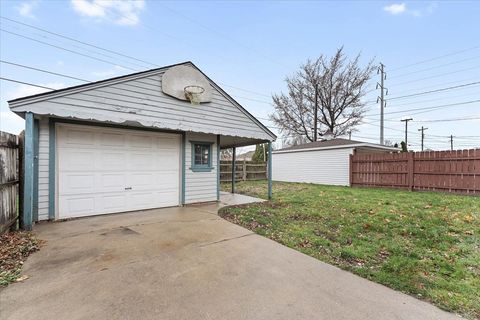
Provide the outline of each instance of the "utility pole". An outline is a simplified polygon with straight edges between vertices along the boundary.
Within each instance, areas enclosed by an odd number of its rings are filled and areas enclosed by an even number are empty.
[[[317,129],[318,115],[318,84],[315,84],[315,94],[314,113],[314,141],[317,141],[317,135],[318,127]]]
[[[420,130],[419,128],[418,131],[421,131],[421,151],[425,150],[424,149],[424,131],[428,129],[429,128],[426,128],[422,126]]]
[[[453,152],[453,135],[450,135],[450,143],[451,149]]]
[[[350,141],[351,139],[352,130],[350,130],[348,131],[349,139]]]
[[[380,78],[380,83],[377,83],[376,89],[380,88],[381,92],[380,91],[380,95],[377,99],[377,103],[380,102],[380,144],[384,146],[384,109],[386,106],[385,95],[389,94],[388,93],[388,91],[384,86],[384,81],[386,78],[386,74],[384,68],[384,66],[381,62],[380,65],[377,70],[377,74],[380,74],[381,80]]]
[[[414,119],[412,118],[406,118],[408,119],[403,119],[400,121],[405,122],[405,144],[408,149],[408,122]]]

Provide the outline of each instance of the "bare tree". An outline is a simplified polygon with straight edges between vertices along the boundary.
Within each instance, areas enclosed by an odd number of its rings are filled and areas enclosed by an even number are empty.
[[[361,101],[366,94],[365,87],[375,67],[372,60],[364,67],[360,67],[360,53],[353,60],[347,61],[342,46],[331,59],[322,55],[314,61],[308,60],[295,75],[286,78],[288,89],[288,94],[280,93],[272,96],[276,113],[270,115],[271,120],[279,127],[282,134],[292,137],[296,140],[300,137],[304,137],[310,141],[314,141],[317,135],[322,135],[330,131],[335,137],[346,134],[361,122],[365,109],[365,102]],[[316,108],[318,117],[316,126],[314,121]],[[314,133],[317,124],[317,134]]]

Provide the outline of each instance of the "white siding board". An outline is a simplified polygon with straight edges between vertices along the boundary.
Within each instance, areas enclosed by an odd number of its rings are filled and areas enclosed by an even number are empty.
[[[39,177],[38,186],[38,220],[48,220],[49,206],[49,185],[48,181],[49,177],[49,168],[48,164],[49,158],[49,124],[48,119],[44,118],[39,120],[39,168],[38,179]]]
[[[216,135],[212,135],[188,133],[186,134],[185,157],[185,200],[186,204],[189,204],[197,202],[217,201],[217,152]],[[195,172],[191,170],[192,158],[192,147],[190,141],[205,142],[209,142],[213,143],[211,153],[213,169],[209,172]]]
[[[283,153],[273,153],[272,160],[273,180],[277,181],[294,182],[301,182],[332,185],[341,185],[345,186],[349,185],[349,155],[353,153],[353,148],[343,148],[339,149],[308,151]]]

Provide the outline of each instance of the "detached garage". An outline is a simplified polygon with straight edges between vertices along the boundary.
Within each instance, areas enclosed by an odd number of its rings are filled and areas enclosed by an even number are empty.
[[[273,180],[277,181],[314,183],[319,184],[348,186],[350,170],[349,159],[351,154],[358,153],[387,152],[396,152],[401,151],[397,148],[358,141],[337,138],[335,139],[318,141],[273,151],[272,160]]]
[[[273,142],[277,137],[237,102],[189,61],[179,64],[21,98],[9,101],[10,109],[25,119],[25,166],[23,219],[26,228],[30,229],[35,221],[61,219],[183,205],[219,200],[220,191],[219,178],[219,149]],[[271,195],[271,179],[268,190]]]

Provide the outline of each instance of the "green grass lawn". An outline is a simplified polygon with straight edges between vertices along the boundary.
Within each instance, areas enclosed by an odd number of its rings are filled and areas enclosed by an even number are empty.
[[[396,190],[340,187],[295,183],[273,182],[273,201],[223,209],[220,213],[224,218],[299,251],[379,283],[428,301],[444,309],[456,312],[470,318],[480,318],[480,197],[472,197],[425,192],[412,192]],[[266,181],[237,183],[237,193],[265,198],[267,185]],[[221,188],[228,192],[229,184],[223,184]]]

